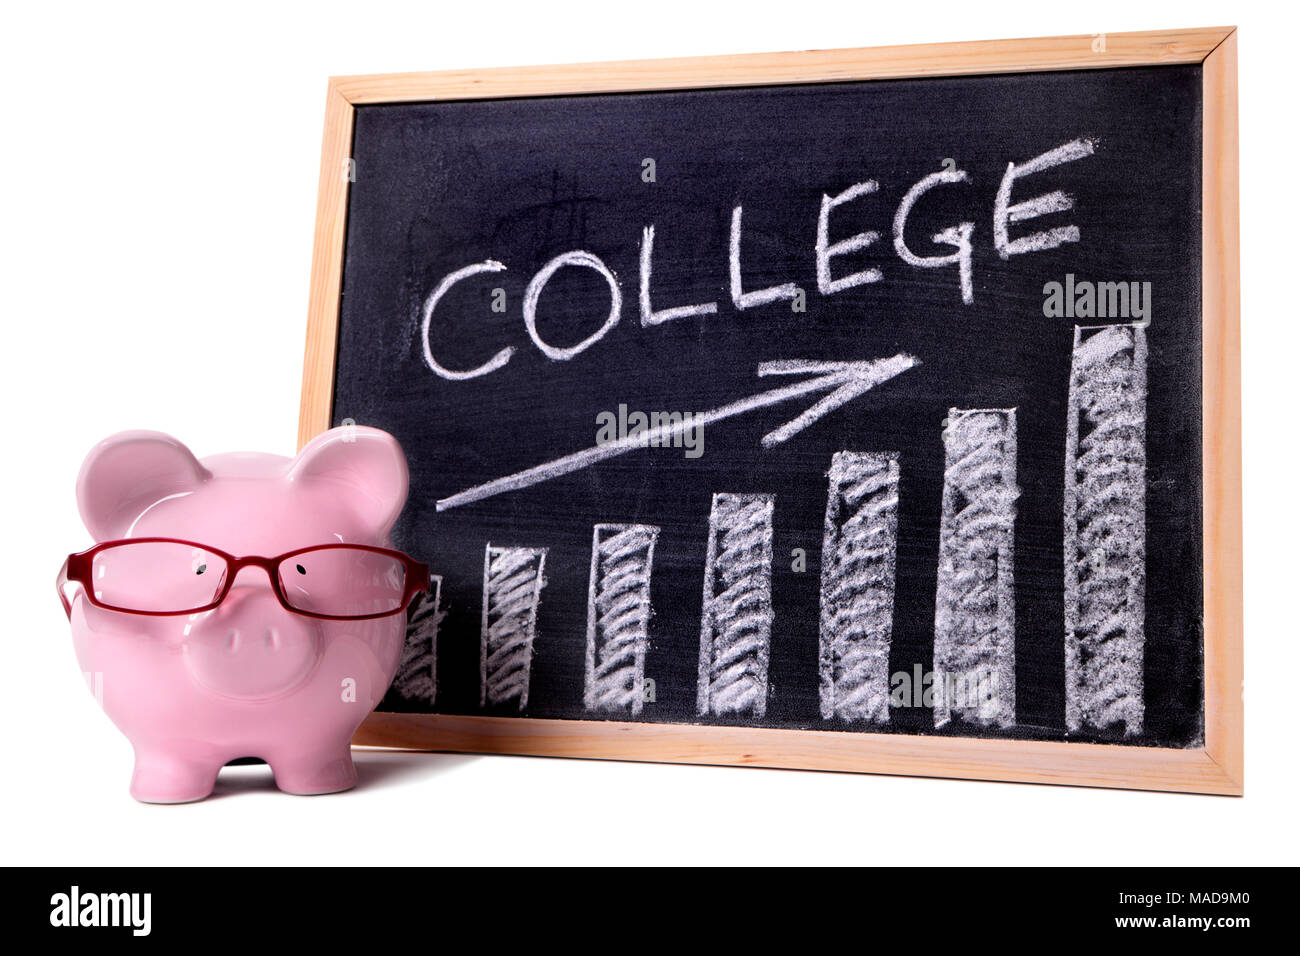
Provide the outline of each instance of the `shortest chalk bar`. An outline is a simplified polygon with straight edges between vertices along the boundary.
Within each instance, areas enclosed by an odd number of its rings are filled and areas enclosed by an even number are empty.
[[[406,638],[392,690],[404,699],[424,702],[431,706],[436,704],[438,631],[443,615],[441,608],[442,577],[432,574],[428,591],[417,596],[408,613]]]

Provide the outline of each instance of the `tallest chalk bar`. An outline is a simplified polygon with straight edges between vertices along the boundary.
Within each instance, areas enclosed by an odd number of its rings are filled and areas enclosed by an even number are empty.
[[[1145,328],[1137,324],[1075,328],[1068,402],[1064,499],[1064,570],[1066,694],[1066,722],[1068,731],[1117,729],[1123,723],[1125,736],[1142,733],[1144,721],[1147,346]]]

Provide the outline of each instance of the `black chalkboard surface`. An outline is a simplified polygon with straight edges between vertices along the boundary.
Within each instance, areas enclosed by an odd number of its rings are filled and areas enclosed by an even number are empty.
[[[790,728],[825,732],[996,737],[1187,747],[1203,744],[1201,152],[1202,66],[1188,65],[823,84],[356,106],[332,417],[390,430],[408,450],[412,494],[395,539],[440,576],[438,592],[414,610],[406,657],[383,711]]]

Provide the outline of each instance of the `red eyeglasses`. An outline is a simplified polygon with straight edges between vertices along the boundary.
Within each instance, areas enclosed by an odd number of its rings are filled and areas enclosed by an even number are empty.
[[[396,550],[353,544],[326,544],[295,550],[277,557],[235,556],[197,542],[168,538],[140,538],[105,542],[67,558],[56,581],[65,612],[71,617],[71,605],[66,592],[68,582],[80,584],[90,604],[103,609],[152,616],[195,614],[214,609],[226,598],[239,571],[245,567],[260,567],[268,576],[273,591],[282,606],[294,613],[325,620],[366,620],[390,616],[406,609],[417,594],[428,589],[429,567]]]

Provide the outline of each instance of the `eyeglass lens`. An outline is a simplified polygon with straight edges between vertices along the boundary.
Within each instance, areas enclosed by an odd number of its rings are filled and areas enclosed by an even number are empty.
[[[363,616],[393,612],[401,607],[405,591],[405,566],[401,561],[390,555],[349,548],[322,548],[285,558],[278,566],[279,581],[287,602],[296,609],[313,613],[341,616]]]
[[[224,588],[230,567],[223,557],[195,545],[157,542],[125,542],[96,553],[91,566],[93,594],[100,604],[119,610],[170,613],[183,613],[211,605]],[[357,548],[330,547],[307,551],[279,561],[275,572],[285,600],[293,609],[330,616],[359,617],[396,612],[401,607],[405,591],[405,565],[394,557]]]
[[[129,542],[105,549],[94,556],[91,572],[93,594],[101,604],[122,610],[156,612],[178,612],[200,608],[211,604],[224,586],[228,568],[224,558],[192,545],[167,542]]]

